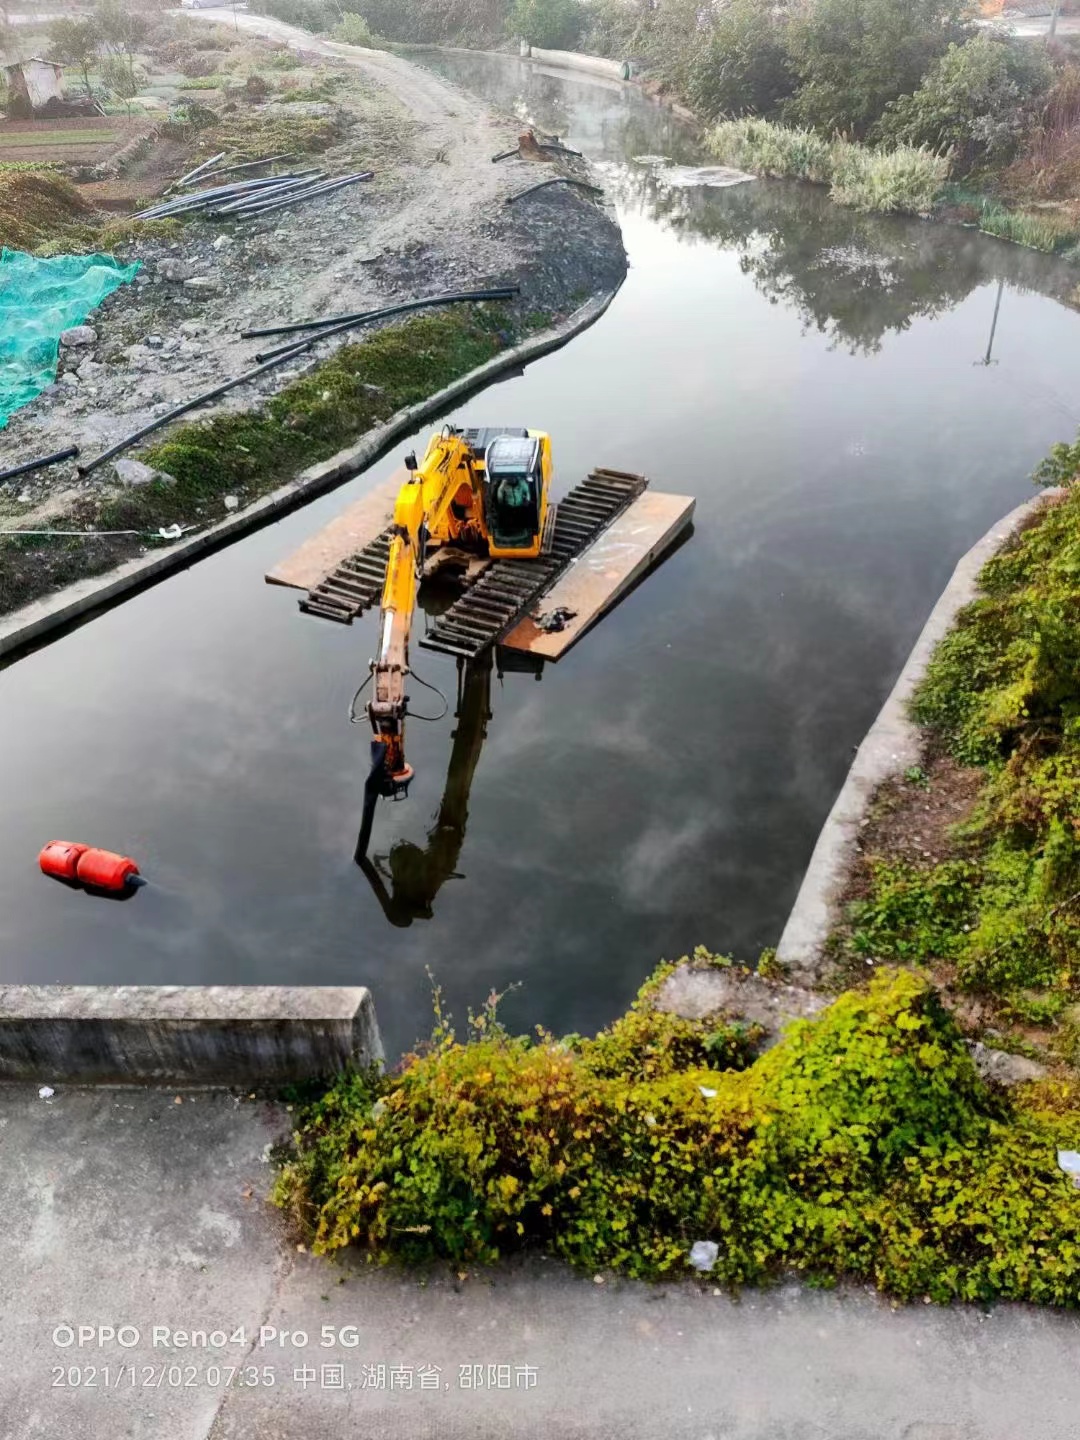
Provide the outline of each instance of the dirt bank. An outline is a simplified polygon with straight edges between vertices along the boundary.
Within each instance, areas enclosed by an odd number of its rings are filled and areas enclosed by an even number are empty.
[[[0,436],[0,466],[6,467],[77,443],[82,463],[178,404],[253,367],[261,342],[240,340],[239,330],[316,315],[371,308],[428,293],[512,283],[521,287],[518,301],[467,321],[480,326],[458,349],[465,369],[620,283],[627,265],[618,227],[602,200],[580,189],[557,185],[510,207],[506,198],[555,173],[591,179],[580,159],[543,163],[514,158],[494,165],[491,157],[514,146],[520,122],[491,113],[475,99],[401,57],[325,42],[272,20],[240,15],[240,27],[297,51],[328,98],[224,106],[195,146],[195,159],[229,147],[243,155],[262,132],[270,149],[309,148],[312,163],[332,175],[370,166],[376,179],[249,222],[191,221],[169,237],[143,237],[112,248],[120,258],[143,262],[135,284],[118,290],[90,319],[95,343],[62,351],[58,383],[16,414]],[[110,463],[84,479],[69,463],[0,485],[0,526],[98,531],[165,522],[204,526],[251,502],[283,478],[280,467],[258,467],[238,485],[233,473],[188,504],[182,486],[151,482],[133,489]],[[145,535],[92,539],[0,540],[0,610],[9,611],[80,576],[109,568],[147,545]],[[351,336],[343,337],[188,416],[201,424],[259,407],[319,369]],[[361,433],[404,397],[415,401],[421,377],[405,376],[399,394],[372,384],[373,411],[356,410],[356,430],[312,437],[312,452],[290,457],[307,463]],[[197,19],[213,22],[232,12],[198,11]],[[221,45],[252,44],[221,31]],[[158,446],[176,432],[170,429],[145,442]],[[159,192],[173,176],[154,178]]]

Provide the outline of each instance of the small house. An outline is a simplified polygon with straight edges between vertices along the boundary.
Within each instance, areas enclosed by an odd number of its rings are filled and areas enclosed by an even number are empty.
[[[29,115],[45,109],[51,101],[62,100],[63,76],[63,67],[51,61],[35,57],[6,67],[6,74],[10,99],[9,106],[11,113]]]

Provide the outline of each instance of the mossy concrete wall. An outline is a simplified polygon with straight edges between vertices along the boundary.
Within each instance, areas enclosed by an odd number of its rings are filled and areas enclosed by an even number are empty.
[[[262,1088],[333,1073],[350,1064],[365,1065],[381,1061],[383,1052],[371,994],[365,987],[121,986],[9,986],[0,987],[0,1080],[30,1080],[38,1083],[211,1085]]]

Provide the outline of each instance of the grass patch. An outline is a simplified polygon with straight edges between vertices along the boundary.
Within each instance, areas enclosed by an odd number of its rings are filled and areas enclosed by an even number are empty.
[[[223,116],[201,133],[195,159],[225,150],[238,160],[254,159],[272,153],[303,154],[319,152],[328,148],[340,138],[344,125],[345,116],[316,117],[276,113],[239,111]]]
[[[989,200],[984,205],[979,220],[979,228],[984,232],[1026,247],[1050,253],[1058,253],[1076,245],[1080,238],[1080,232],[1065,216],[1009,210]]]
[[[795,178],[829,186],[831,198],[838,203],[864,212],[925,214],[930,210],[948,175],[948,159],[921,148],[902,145],[894,149],[872,148],[840,139],[826,140],[812,130],[786,126],[754,117],[719,122],[710,133],[708,145],[720,161],[766,176]]]
[[[8,148],[51,147],[74,145],[99,145],[113,143],[117,138],[116,132],[103,129],[77,130],[72,129],[41,132],[17,131],[5,133],[0,130],[0,149]]]
[[[344,1075],[299,1113],[293,1151],[282,1168],[275,1195],[322,1254],[356,1245],[378,1260],[485,1262],[527,1248],[544,1250],[589,1271],[612,1270],[649,1278],[686,1273],[691,1244],[711,1239],[719,1249],[712,1279],[732,1285],[767,1282],[794,1271],[823,1284],[854,1276],[906,1298],[989,1300],[1002,1297],[1075,1305],[1080,1268],[1076,1196],[1054,1161],[1058,1143],[1073,1143],[1080,1114],[1074,1088],[1044,1086],[1012,1108],[990,1093],[978,1076],[961,1036],[928,984],[909,972],[879,974],[865,990],[847,992],[812,1021],[796,1022],[779,1045],[751,1064],[741,1049],[712,1058],[704,1048],[709,1022],[674,1021],[653,1011],[646,995],[627,1015],[592,1040],[510,1036],[487,1009],[460,1042],[441,1018],[430,1045],[391,1074]]]

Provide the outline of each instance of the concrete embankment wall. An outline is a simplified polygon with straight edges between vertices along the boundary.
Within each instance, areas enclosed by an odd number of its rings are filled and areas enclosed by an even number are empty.
[[[631,76],[631,67],[629,62],[622,62],[578,53],[543,49],[536,47],[528,47],[529,51],[528,57],[538,62],[560,68],[579,71],[605,78],[619,80],[628,80]]]
[[[1016,508],[984,535],[960,560],[874,723],[861,744],[843,786],[823,826],[794,905],[777,946],[777,960],[811,977],[823,962],[826,942],[840,920],[841,901],[856,854],[860,830],[876,791],[884,782],[901,776],[922,757],[922,734],[908,714],[910,699],[926,671],[936,645],[951,628],[960,610],[977,596],[981,568],[1056,491],[1049,491]]]
[[[29,1080],[36,1083],[212,1085],[263,1088],[333,1073],[348,1065],[366,1065],[382,1061],[382,1046],[371,993],[364,987],[120,986],[8,986],[0,987],[0,1080]]]

